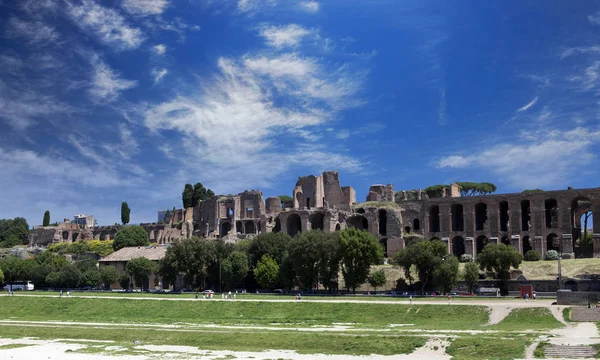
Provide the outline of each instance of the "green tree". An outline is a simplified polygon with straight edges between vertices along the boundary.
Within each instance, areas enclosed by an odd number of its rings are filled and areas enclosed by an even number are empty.
[[[469,262],[465,264],[463,271],[463,278],[469,289],[469,293],[472,294],[474,286],[476,285],[479,279],[479,268],[476,262]]]
[[[487,195],[495,192],[497,189],[496,185],[491,183],[485,182],[478,183],[476,182],[457,182],[455,183],[461,187],[460,193],[461,191],[461,196],[476,196]]]
[[[103,266],[100,270],[100,278],[102,282],[105,285],[106,289],[110,289],[110,286],[114,283],[118,282],[120,279],[121,275],[117,269],[113,266]]]
[[[48,210],[46,210],[44,214],[43,221],[43,226],[49,226],[50,224],[50,211]]]
[[[207,189],[199,182],[193,186],[192,205],[192,207],[196,207],[200,202],[209,199],[213,196],[214,196],[214,193],[211,189]]]
[[[122,289],[126,289],[126,290],[130,289],[130,277],[126,274],[122,274],[119,280],[119,283]]]
[[[254,268],[259,260],[265,255],[267,254],[276,261],[278,265],[282,262],[284,256],[287,250],[288,245],[291,240],[290,236],[285,233],[280,232],[276,233],[266,233],[260,234],[252,239],[248,249],[249,258],[251,267]]]
[[[298,235],[291,240],[288,245],[288,254],[295,274],[298,278],[299,282],[298,287],[306,289],[312,289],[314,285],[318,283],[319,257],[319,248],[325,239],[325,234],[321,231],[309,231]]]
[[[280,195],[279,198],[281,202],[282,208],[293,208],[293,198],[289,196],[285,195]]]
[[[544,192],[544,190],[537,188],[535,189],[527,189],[522,191],[522,194],[526,195],[539,193]]]
[[[71,288],[77,288],[81,284],[82,276],[81,272],[78,267],[74,264],[68,264],[61,268],[59,273],[60,283],[60,287]]]
[[[338,290],[339,285],[339,275],[341,256],[341,246],[339,237],[337,232],[332,233],[325,233],[324,241],[316,245],[319,259],[318,264],[319,281],[324,287],[330,291]]]
[[[218,262],[217,258],[216,247],[214,241],[195,237],[179,241],[173,244],[167,249],[164,260],[164,268],[170,268],[178,274],[183,275],[186,283],[198,288],[204,288],[211,266]]]
[[[163,279],[163,288],[168,288],[170,284],[175,285],[176,283],[178,272],[176,268],[174,267],[175,263],[169,261],[169,259],[164,258],[159,261],[157,274]]]
[[[116,233],[114,242],[113,243],[113,247],[115,251],[125,247],[141,246],[145,246],[149,245],[149,241],[148,234],[145,229],[139,226],[133,225],[135,226],[127,226],[123,228]]]
[[[375,292],[377,291],[377,287],[379,287],[384,286],[387,282],[387,278],[384,270],[382,269],[381,269],[374,272],[369,275],[368,280],[369,284],[373,287]]]
[[[14,219],[0,219],[0,248],[7,248],[12,247],[18,245],[26,244],[28,242],[29,228],[28,224],[24,218],[18,217]]]
[[[133,278],[134,282],[138,286],[143,289],[143,285],[146,279],[151,275],[158,271],[158,265],[153,261],[143,257],[138,258],[134,258],[127,262],[126,269],[127,274]]]
[[[30,264],[27,264],[27,260],[22,259],[12,256],[11,256],[0,259],[0,267],[3,271],[5,280],[9,285],[17,281],[24,281],[29,279],[30,273]]]
[[[89,269],[82,273],[81,284],[83,286],[91,287],[94,288],[100,284],[101,282],[101,276],[100,271],[96,268],[92,268],[94,269]]]
[[[50,251],[45,251],[37,254],[33,259],[34,265],[32,266],[31,279],[34,283],[36,287],[42,287],[51,286],[53,285],[45,281],[47,277],[51,272],[57,272],[70,263],[63,255],[57,254]]]
[[[452,255],[443,257],[441,263],[436,267],[433,273],[433,280],[436,285],[441,288],[442,292],[446,294],[450,292],[452,288],[456,285],[458,279],[459,271],[459,260],[455,256]]]
[[[184,191],[183,189],[182,196],[183,208],[186,209],[192,207],[193,204],[194,190],[193,186],[190,184],[185,184]]]
[[[56,271],[52,272],[50,272],[46,277],[44,281],[49,285],[52,287],[56,288],[61,287],[61,279],[60,272]]]
[[[419,279],[421,283],[421,293],[423,293],[428,285],[432,282],[435,269],[441,264],[443,258],[448,254],[447,245],[440,241],[426,241],[422,240],[414,243],[398,252],[395,259],[398,264],[403,267],[405,274],[410,272],[410,268],[414,265],[418,272]]]
[[[0,269],[0,283],[4,283],[4,274],[1,268]]]
[[[121,220],[123,224],[124,225],[125,225],[129,224],[130,220],[130,215],[131,211],[129,207],[127,202],[122,202],[121,209]]]
[[[449,185],[438,184],[440,185],[435,185],[428,187],[423,190],[427,195],[430,199],[443,197],[442,196],[443,189],[446,189],[446,191],[450,188]]]
[[[523,257],[514,247],[503,244],[488,244],[477,257],[480,268],[495,272],[497,278],[501,280],[501,291],[504,296],[508,293],[508,282],[511,267],[517,269],[523,260]]]
[[[360,230],[353,227],[337,232],[340,239],[340,250],[341,268],[347,290],[351,289],[355,293],[357,287],[364,283],[367,279],[369,274],[371,265],[380,263],[383,258],[383,249],[375,237],[366,231]]]
[[[275,283],[278,277],[279,273],[279,266],[276,261],[272,257],[267,254],[265,254],[258,262],[253,272],[258,284],[263,288],[271,288]]]
[[[231,289],[236,285],[242,281],[248,274],[249,269],[248,258],[246,254],[242,252],[238,251],[233,251],[228,255],[226,259],[222,261],[222,272],[223,278],[226,288]]]

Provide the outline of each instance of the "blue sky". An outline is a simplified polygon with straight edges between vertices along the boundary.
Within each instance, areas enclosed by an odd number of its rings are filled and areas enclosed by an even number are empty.
[[[600,6],[593,2],[506,1],[502,2],[349,0],[125,0],[105,1],[83,0],[0,0],[0,218],[26,217],[31,225],[39,224],[47,208],[55,221],[79,213],[94,214],[101,225],[120,221],[120,202],[129,201],[133,222],[155,221],[157,210],[181,205],[182,185],[199,181],[217,193],[237,193],[247,189],[261,189],[265,197],[291,193],[297,177],[329,170],[339,170],[342,185],[353,185],[361,202],[372,183],[393,183],[398,191],[454,181],[487,181],[497,183],[499,192],[514,192],[529,188],[598,187],[600,128]]]

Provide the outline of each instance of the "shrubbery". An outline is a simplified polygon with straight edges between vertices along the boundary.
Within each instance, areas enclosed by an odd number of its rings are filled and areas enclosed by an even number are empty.
[[[460,257],[460,262],[462,263],[473,262],[473,256],[469,254],[462,254]]]
[[[525,254],[524,259],[526,261],[539,261],[541,258],[540,254],[535,250],[530,250]]]
[[[558,260],[559,256],[558,252],[554,250],[549,250],[546,252],[545,259],[546,260]]]

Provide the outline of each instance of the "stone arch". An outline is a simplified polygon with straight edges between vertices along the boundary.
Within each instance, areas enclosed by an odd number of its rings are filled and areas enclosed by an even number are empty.
[[[312,230],[324,230],[324,220],[325,214],[321,212],[316,212],[318,213],[311,214],[309,217],[309,221],[311,225]]]
[[[530,230],[531,216],[531,205],[530,200],[525,199],[521,201],[521,227],[522,231],[528,231]]]
[[[288,235],[293,236],[297,234],[302,232],[301,219],[299,215],[297,214],[292,214],[288,216],[287,221],[287,231]]]
[[[532,247],[531,241],[529,236],[524,236],[522,241],[522,245],[523,249],[522,250],[523,254],[526,254],[528,251],[533,250],[533,245]]]
[[[72,235],[72,241],[74,242],[78,240],[79,238],[79,234],[78,232],[74,232]]]
[[[364,208],[360,208],[356,210],[356,213],[361,214],[365,214],[365,210]]]
[[[69,232],[67,231],[63,231],[62,234],[62,238],[64,241],[68,241],[69,239]]]
[[[561,242],[559,236],[553,233],[549,233],[551,234],[548,234],[546,239],[546,243],[547,247],[545,251],[554,250],[560,253]]]
[[[255,225],[253,221],[250,220],[245,222],[245,234],[254,234],[256,233],[256,229]]]
[[[243,224],[242,221],[237,221],[235,222],[236,226],[236,232],[239,233],[240,233],[244,234],[245,232],[243,228]]]
[[[478,231],[483,231],[485,228],[485,223],[487,222],[488,218],[488,208],[486,203],[480,202],[475,205],[475,230]]]
[[[440,232],[440,210],[438,205],[433,205],[429,210],[429,232]]]
[[[476,253],[479,254],[485,247],[489,242],[489,239],[484,235],[480,235],[482,236],[477,237],[476,242]]]
[[[556,199],[551,198],[545,200],[544,204],[545,208],[545,216],[546,228],[550,229],[551,228],[558,228],[558,203]]]
[[[387,212],[385,209],[381,209],[378,211],[379,219],[379,235],[384,236],[388,235],[387,234]]]
[[[500,219],[500,231],[505,232],[510,231],[508,230],[509,224],[509,205],[507,201],[500,201],[499,205]]]
[[[452,240],[452,254],[458,257],[466,253],[465,248],[465,239],[461,236],[455,236]]]
[[[110,232],[110,240],[115,240],[117,232],[118,232],[117,229],[112,229]]]
[[[420,220],[418,219],[414,219],[413,222],[413,227],[414,231],[419,231],[420,229]]]
[[[100,235],[99,239],[102,240],[110,240],[110,235],[108,231],[106,230],[102,230],[100,234]]]
[[[464,231],[464,212],[463,205],[461,204],[454,204],[451,206],[452,224],[452,231],[454,231],[459,232]]]
[[[227,221],[226,221],[222,223],[220,227],[220,237],[224,237],[228,235],[231,230],[231,223]]]
[[[272,232],[277,233],[281,231],[281,221],[278,216],[275,220],[275,224],[273,228]]]
[[[590,200],[586,197],[580,196],[581,197],[574,198],[571,203],[571,219],[572,237],[574,246],[582,246],[581,244],[585,242],[584,236],[589,238],[595,232],[599,231],[599,229],[594,228],[594,223],[593,219],[595,215],[593,211],[593,206]]]
[[[384,253],[384,257],[387,257],[388,255],[388,239],[389,238],[385,237],[379,240],[380,245],[383,247]]]
[[[506,245],[510,246],[511,243],[510,240],[509,236],[505,236],[507,235],[501,237],[501,243]]]
[[[341,230],[341,226],[338,222],[335,227],[335,230],[336,232]]]
[[[347,219],[346,222],[347,226],[356,228],[360,230],[367,230],[368,232],[368,220],[363,216],[359,215],[355,215]]]
[[[411,232],[411,228],[410,226],[406,226],[404,227],[404,231],[406,234],[410,234]]]

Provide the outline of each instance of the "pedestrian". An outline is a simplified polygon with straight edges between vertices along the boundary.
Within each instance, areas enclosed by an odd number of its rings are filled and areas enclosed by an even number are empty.
[[[298,294],[298,300],[301,300],[301,294]]]
[[[60,296],[58,297],[62,297],[63,296],[63,292],[64,291],[60,290]]]
[[[533,292],[533,300],[536,300],[537,298],[537,296],[536,292]]]
[[[236,300],[237,296],[237,291],[234,295],[234,300]]]
[[[451,295],[448,295],[447,300],[448,298],[448,304],[451,304]]]
[[[412,301],[413,299],[411,294],[409,298],[409,302],[412,306]]]
[[[67,291],[67,297],[70,297],[70,291]]]
[[[298,298],[298,294],[296,294],[295,299],[297,302]]]
[[[197,300],[199,296],[199,292],[197,291],[195,295],[195,299]]]
[[[529,293],[526,293],[525,298],[527,302],[529,299]]]

